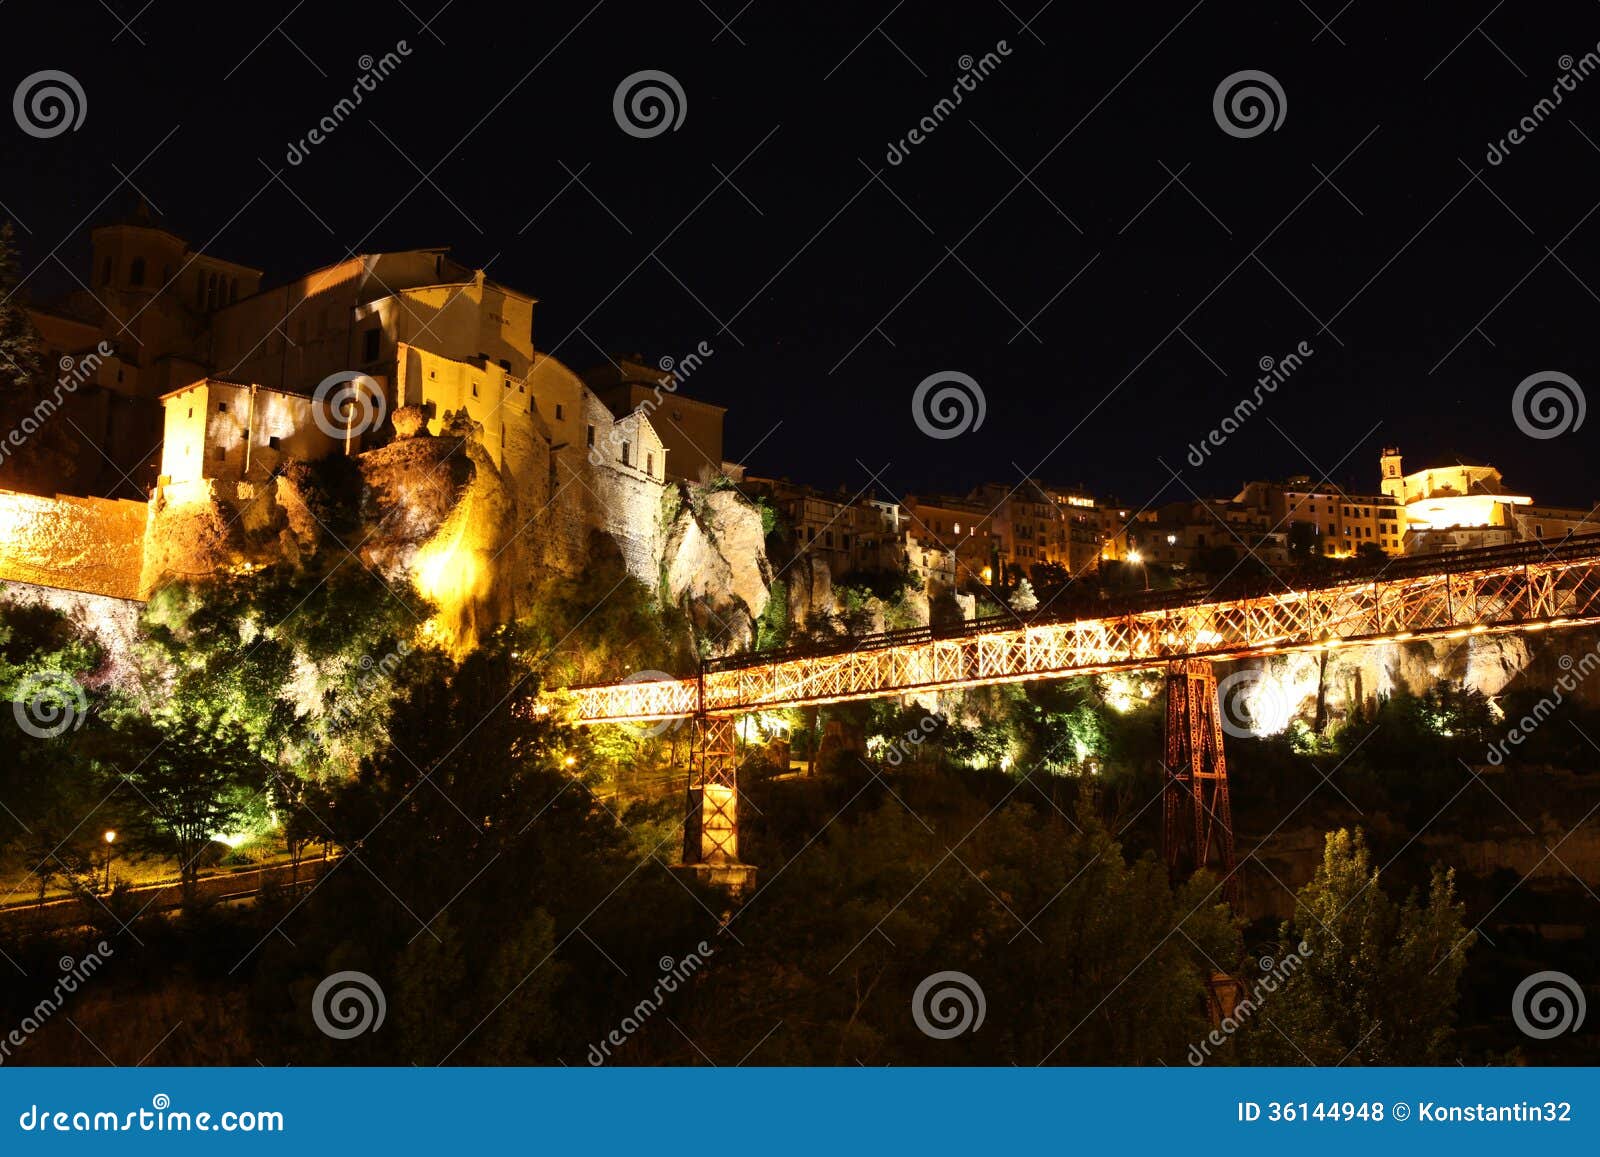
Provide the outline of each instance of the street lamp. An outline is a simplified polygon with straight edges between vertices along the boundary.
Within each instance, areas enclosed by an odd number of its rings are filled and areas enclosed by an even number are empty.
[[[117,836],[117,832],[111,828],[102,833],[106,846],[105,875],[105,883],[104,890],[109,893],[111,886],[111,868],[114,851],[114,846]]]
[[[1129,550],[1127,557],[1128,561],[1133,565],[1140,567],[1143,573],[1144,579],[1144,590],[1148,593],[1151,589],[1148,568],[1144,565],[1144,561],[1141,554],[1136,550]]]

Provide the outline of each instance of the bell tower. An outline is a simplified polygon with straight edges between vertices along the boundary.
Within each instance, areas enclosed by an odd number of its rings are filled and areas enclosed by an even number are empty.
[[[1406,502],[1405,487],[1401,453],[1397,447],[1385,447],[1380,458],[1381,472],[1381,491],[1403,506]]]

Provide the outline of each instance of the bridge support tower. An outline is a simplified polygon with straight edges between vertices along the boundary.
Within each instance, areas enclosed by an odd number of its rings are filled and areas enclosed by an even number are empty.
[[[1222,893],[1228,904],[1236,909],[1240,900],[1234,848],[1231,809],[1216,679],[1210,660],[1180,660],[1169,663],[1166,670],[1166,724],[1163,853],[1174,883],[1203,868],[1210,868],[1223,880]]]
[[[737,757],[733,717],[701,714],[692,718],[691,763],[682,867],[708,883],[723,888],[736,898],[754,886],[756,868],[739,860]]]

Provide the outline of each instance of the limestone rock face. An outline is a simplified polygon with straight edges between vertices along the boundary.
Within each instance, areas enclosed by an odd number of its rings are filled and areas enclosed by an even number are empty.
[[[448,650],[459,656],[472,649],[494,626],[512,620],[526,600],[531,576],[515,498],[477,436],[467,436],[402,440],[360,456],[363,485],[361,561],[392,582],[408,577],[419,593],[435,605],[436,613],[426,628]]]
[[[756,621],[766,609],[774,573],[765,553],[765,537],[760,510],[736,491],[683,486],[679,510],[664,529],[662,580],[666,599],[687,612],[710,653],[718,656],[747,649],[754,638]]]

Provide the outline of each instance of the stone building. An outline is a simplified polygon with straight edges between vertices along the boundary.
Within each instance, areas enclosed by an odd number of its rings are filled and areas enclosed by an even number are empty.
[[[620,355],[603,365],[584,372],[583,378],[618,419],[637,412],[646,417],[658,433],[668,455],[664,469],[667,480],[697,482],[725,474],[737,476],[740,472],[723,459],[723,431],[725,408],[681,394],[681,385],[703,360],[698,351],[665,369],[645,364],[638,355]]]

